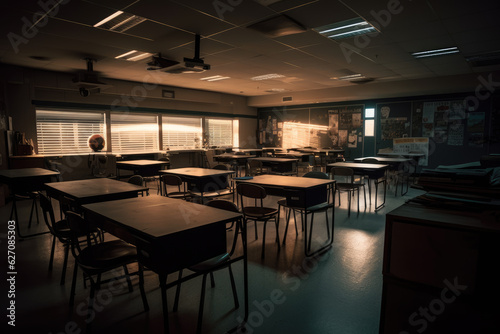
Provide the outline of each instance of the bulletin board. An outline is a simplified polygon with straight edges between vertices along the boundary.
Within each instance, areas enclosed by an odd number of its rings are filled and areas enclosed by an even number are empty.
[[[429,150],[429,138],[425,137],[408,137],[404,138],[393,138],[393,152],[403,154],[413,153],[415,152],[422,153],[426,156],[419,158],[419,165],[424,166],[428,166]]]

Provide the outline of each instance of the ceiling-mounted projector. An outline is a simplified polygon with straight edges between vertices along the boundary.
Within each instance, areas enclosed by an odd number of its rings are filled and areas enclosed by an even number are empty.
[[[206,70],[210,70],[211,66],[209,64],[205,64],[203,59],[199,58],[200,52],[200,35],[195,35],[195,54],[194,58],[183,58],[184,64],[181,64],[177,61],[164,58],[159,54],[153,57],[151,61],[147,63],[147,70],[162,70],[165,72],[173,74],[186,73],[198,73],[203,72]]]
[[[79,88],[79,92],[81,96],[86,97],[90,95],[90,92],[97,93],[102,89],[110,87],[110,85],[99,81],[98,73],[93,71],[93,63],[96,59],[89,58],[85,58],[87,65],[87,71],[83,71],[76,73],[76,75],[73,79],[73,84]]]

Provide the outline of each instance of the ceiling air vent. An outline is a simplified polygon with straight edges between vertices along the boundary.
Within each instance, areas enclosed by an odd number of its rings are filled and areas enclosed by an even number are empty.
[[[288,102],[292,101],[292,97],[290,96],[286,97],[283,97],[282,100],[284,102]]]
[[[467,62],[468,62],[474,67],[478,67],[491,66],[500,65],[500,51],[496,51],[494,52],[493,52],[482,54],[466,57]]]

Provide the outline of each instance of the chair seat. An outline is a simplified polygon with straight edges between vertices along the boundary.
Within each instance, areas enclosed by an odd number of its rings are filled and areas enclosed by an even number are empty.
[[[253,217],[261,219],[263,218],[270,217],[278,213],[278,210],[274,208],[266,207],[245,207],[243,210],[244,215],[247,217],[251,218]]]
[[[78,256],[80,265],[89,269],[97,269],[118,267],[124,264],[136,261],[137,255],[137,251],[135,247],[126,243],[126,242],[119,240],[115,240],[97,244],[83,250]]]
[[[230,260],[230,255],[227,253],[223,253],[225,254],[222,254],[197,264],[188,268],[190,270],[196,272],[201,272],[206,271],[213,270],[219,266],[224,264],[228,261]]]
[[[201,192],[190,191],[190,193],[192,196],[201,197],[215,197],[219,196],[219,192],[215,191],[209,192],[205,192],[201,193]]]
[[[356,188],[358,188],[364,186],[364,184],[346,183],[336,183],[336,188],[342,190],[352,190]]]
[[[332,207],[333,203],[324,202],[316,205],[305,208],[303,207],[293,206],[287,205],[287,203],[286,199],[282,199],[278,201],[278,205],[286,207],[295,210],[306,210],[309,212],[316,212],[326,210]]]
[[[171,192],[169,193],[168,193],[167,197],[174,198],[183,198],[190,197],[191,194],[190,193],[178,192]]]

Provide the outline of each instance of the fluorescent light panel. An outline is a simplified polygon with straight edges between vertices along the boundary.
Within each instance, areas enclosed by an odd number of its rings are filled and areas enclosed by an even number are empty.
[[[366,77],[361,74],[352,74],[354,75],[350,75],[339,77],[334,77],[330,79],[333,79],[338,80],[349,81],[353,80],[362,79]]]
[[[340,39],[366,34],[377,31],[371,24],[360,17],[351,19],[327,25],[315,28],[313,29],[324,36],[335,40]],[[333,35],[332,32],[336,32]]]
[[[113,14],[107,17],[101,21],[94,25],[94,27],[98,27],[109,21],[122,14],[124,13],[122,11],[118,11]]]
[[[115,59],[120,59],[124,58],[128,61],[137,61],[148,57],[152,55],[152,53],[142,52],[135,50],[131,50],[133,51],[130,51],[115,57]]]
[[[252,77],[251,80],[257,81],[273,79],[282,78],[286,76],[280,74],[272,73],[273,74],[268,74]]]
[[[416,52],[410,54],[416,58],[420,58],[436,56],[444,55],[449,54],[459,53],[458,47],[451,47],[447,48],[443,48],[439,49]]]
[[[201,80],[208,81],[210,82],[222,80],[228,79],[231,77],[226,77],[218,75],[214,76],[212,76],[199,79]]]

